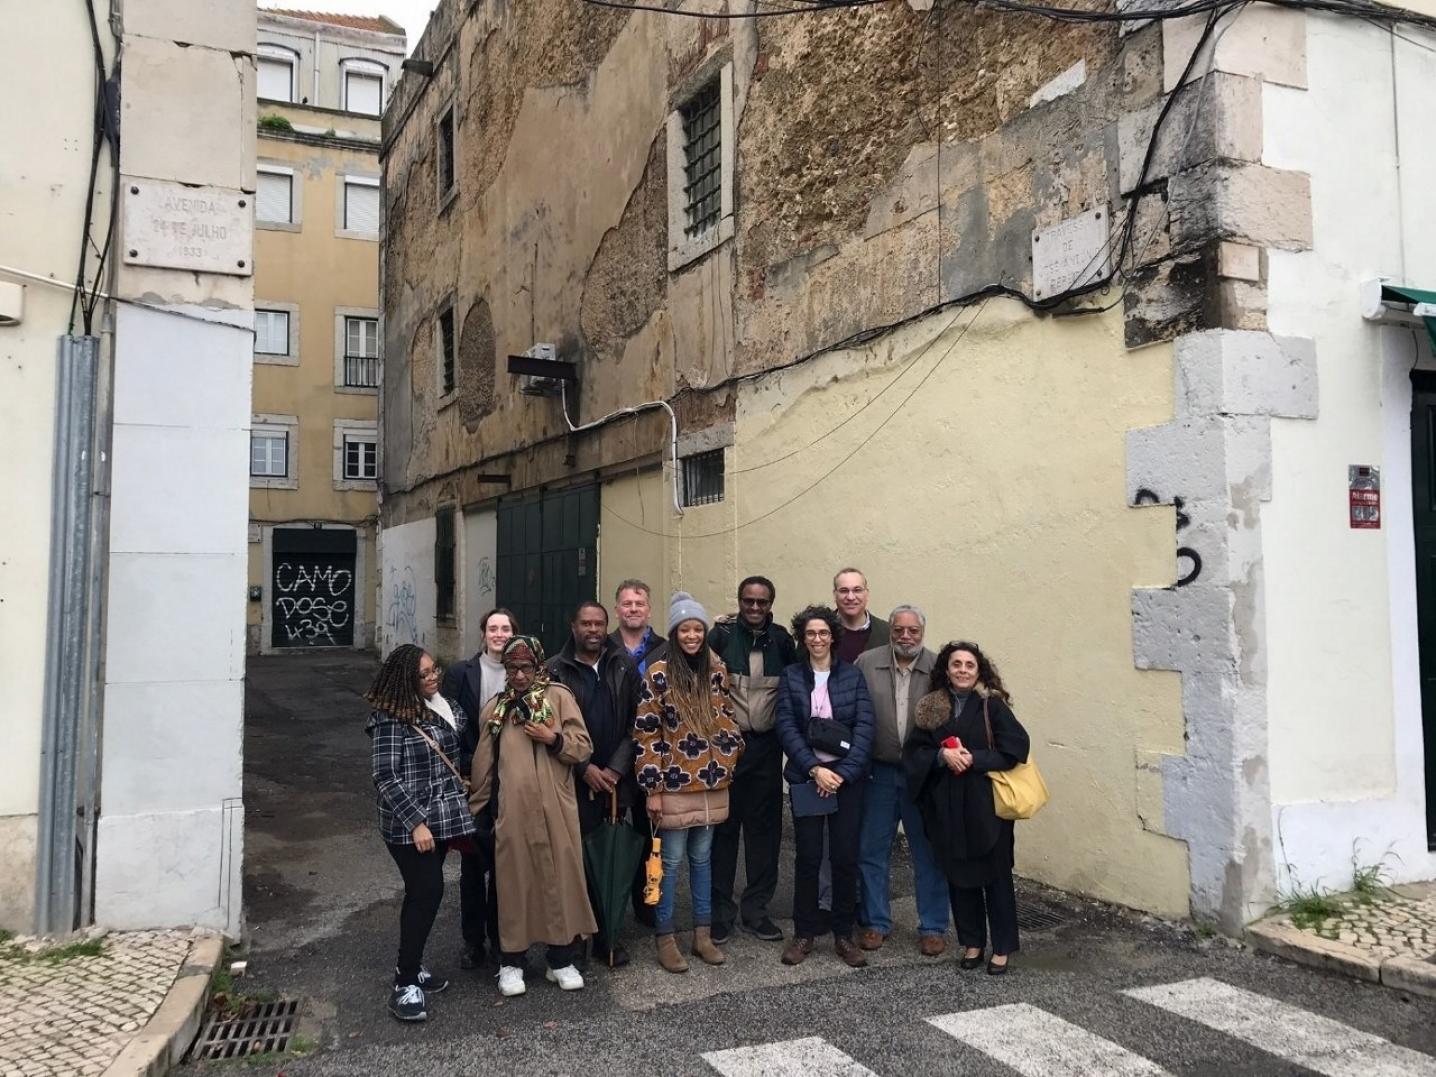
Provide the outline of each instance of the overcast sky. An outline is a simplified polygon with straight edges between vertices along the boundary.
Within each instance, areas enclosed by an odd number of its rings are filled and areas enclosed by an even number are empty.
[[[369,16],[385,16],[400,24],[406,30],[408,47],[411,53],[423,33],[435,0],[261,0],[259,8],[283,8]]]

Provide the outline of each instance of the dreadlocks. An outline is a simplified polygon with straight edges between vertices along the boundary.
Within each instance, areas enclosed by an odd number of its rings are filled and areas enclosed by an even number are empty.
[[[421,659],[427,652],[414,644],[404,644],[394,649],[386,658],[364,698],[377,710],[384,712],[394,719],[404,724],[413,724],[424,716],[424,704],[419,693],[419,667]]]
[[[669,637],[666,666],[668,682],[667,701],[675,707],[681,719],[705,739],[717,733],[718,721],[710,692],[710,678],[713,672],[720,667],[714,664],[713,657],[706,643],[697,656],[690,656],[680,647],[676,627]]]

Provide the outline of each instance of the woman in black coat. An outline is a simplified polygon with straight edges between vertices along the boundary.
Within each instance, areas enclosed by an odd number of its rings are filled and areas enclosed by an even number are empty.
[[[784,775],[792,796],[795,838],[794,937],[780,958],[784,964],[797,965],[811,953],[819,926],[819,875],[826,836],[832,867],[832,926],[836,954],[850,967],[865,967],[866,959],[851,937],[856,917],[858,878],[857,859],[864,789],[871,767],[871,750],[875,732],[874,712],[863,674],[854,665],[838,660],[835,649],[843,628],[836,612],[827,606],[809,606],[792,618],[793,635],[800,645],[800,661],[785,668],[781,675],[776,710],[776,728],[787,759]]]
[[[903,752],[908,788],[918,804],[935,857],[948,879],[959,941],[966,949],[959,966],[973,970],[983,963],[988,924],[994,949],[986,970],[993,975],[1006,973],[1008,956],[1019,949],[1014,882],[1014,822],[997,817],[989,772],[1009,770],[1028,759],[1029,736],[1014,715],[997,669],[975,644],[955,641],[944,646],[932,668],[931,691],[920,700]]]

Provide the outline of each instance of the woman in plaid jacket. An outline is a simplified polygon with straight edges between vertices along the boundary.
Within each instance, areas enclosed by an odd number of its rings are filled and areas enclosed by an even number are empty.
[[[443,860],[450,843],[474,834],[475,825],[467,803],[466,791],[454,766],[468,719],[457,703],[439,694],[440,670],[428,653],[413,645],[402,645],[389,654],[365,698],[374,708],[365,727],[372,743],[372,775],[376,786],[380,831],[403,879],[405,892],[400,917],[400,943],[389,1010],[399,1020],[420,1021],[427,1019],[426,993],[438,993],[448,982],[433,976],[422,964],[423,950],[443,896]]]

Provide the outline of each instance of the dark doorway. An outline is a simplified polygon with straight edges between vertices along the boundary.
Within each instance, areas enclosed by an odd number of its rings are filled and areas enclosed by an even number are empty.
[[[598,486],[591,485],[558,491],[542,491],[500,499],[497,515],[496,605],[512,609],[525,632],[539,636],[549,656],[555,654],[567,640],[569,618],[578,601],[596,598],[596,555],[598,512]]]
[[[1428,846],[1436,851],[1436,372],[1413,372],[1412,443],[1413,516],[1416,561],[1416,584],[1418,615],[1418,641],[1423,714],[1423,728]]]
[[[354,637],[356,531],[346,529],[276,528],[272,536],[272,648],[352,646]]]

